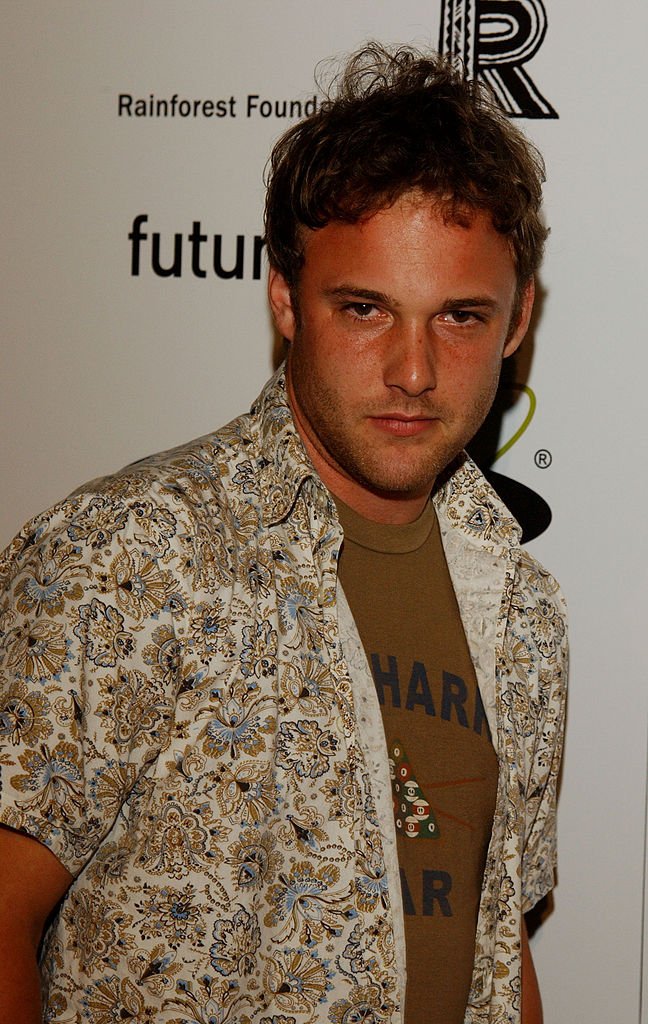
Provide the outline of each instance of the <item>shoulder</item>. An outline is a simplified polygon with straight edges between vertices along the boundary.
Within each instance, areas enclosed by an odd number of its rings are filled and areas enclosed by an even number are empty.
[[[522,547],[513,551],[515,571],[510,594],[512,611],[518,622],[519,627],[528,631],[538,651],[544,656],[557,652],[565,646],[567,631],[567,609],[565,597],[557,580],[539,561]]]
[[[43,567],[43,583],[55,579],[64,567],[67,573],[80,563],[98,569],[117,554],[127,550],[169,567],[183,556],[188,570],[196,570],[201,548],[217,545],[219,562],[225,567],[238,506],[245,489],[246,461],[255,442],[253,425],[245,415],[218,431],[168,451],[155,454],[131,464],[116,473],[87,482],[62,501],[29,520],[0,556],[0,585],[6,590],[25,567],[38,561]]]

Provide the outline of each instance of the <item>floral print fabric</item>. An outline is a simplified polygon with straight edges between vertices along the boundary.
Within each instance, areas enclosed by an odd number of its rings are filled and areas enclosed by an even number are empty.
[[[45,843],[76,878],[47,934],[42,956],[46,1021],[289,1024],[400,1021],[404,987],[402,917],[387,768],[379,709],[346,602],[337,591],[336,563],[342,536],[332,501],[307,460],[290,416],[280,371],[249,413],[213,435],[145,461],[87,487],[29,523],[0,558],[0,783],[0,821]],[[519,1020],[519,916],[553,884],[555,787],[563,716],[565,636],[562,602],[554,580],[517,547],[516,527],[469,460],[464,462],[435,497],[448,558],[500,763],[498,803],[484,882],[468,1022]]]

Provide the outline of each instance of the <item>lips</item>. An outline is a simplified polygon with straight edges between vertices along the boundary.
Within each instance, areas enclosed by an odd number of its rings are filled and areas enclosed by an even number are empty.
[[[383,416],[376,416],[372,417],[372,421],[377,428],[396,437],[410,437],[419,435],[430,428],[435,422],[434,418],[428,417],[410,417],[399,415],[390,414]]]

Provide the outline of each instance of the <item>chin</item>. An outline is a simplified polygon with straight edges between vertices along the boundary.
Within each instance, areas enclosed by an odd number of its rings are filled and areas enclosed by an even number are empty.
[[[415,498],[431,493],[436,477],[443,467],[441,465],[438,471],[435,467],[431,472],[427,468],[424,473],[403,474],[402,471],[391,474],[379,473],[371,474],[364,477],[356,477],[360,483],[380,496],[384,497],[405,498]]]

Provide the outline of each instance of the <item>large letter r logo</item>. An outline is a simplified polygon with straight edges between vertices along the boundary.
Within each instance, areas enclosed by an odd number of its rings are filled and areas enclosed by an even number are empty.
[[[478,77],[490,86],[502,107],[509,115],[530,118],[554,118],[558,116],[551,104],[542,96],[523,66],[538,50],[545,36],[547,24],[546,14],[541,0],[442,0],[442,6],[439,51],[463,64],[469,78]]]

